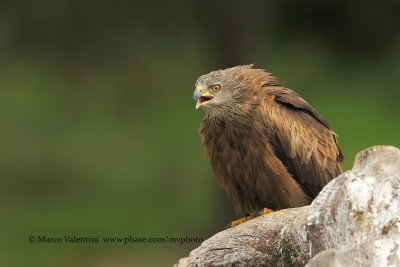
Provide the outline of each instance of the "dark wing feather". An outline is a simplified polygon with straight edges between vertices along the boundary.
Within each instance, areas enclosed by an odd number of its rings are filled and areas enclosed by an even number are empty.
[[[303,99],[295,92],[291,90],[287,89],[286,90],[282,90],[280,93],[275,96],[275,100],[279,102],[284,105],[288,106],[290,108],[295,108],[300,110],[309,114],[317,120],[327,128],[330,129],[330,127],[326,120],[307,102]]]
[[[281,88],[268,97],[260,107],[260,116],[266,116],[262,118],[265,129],[265,133],[268,137],[276,155],[286,167],[290,173],[303,188],[305,192],[311,197],[315,197],[326,184],[341,173],[340,162],[343,161],[343,156],[337,144],[336,135],[330,128],[328,124],[320,114],[304,100],[294,92],[288,89]]]

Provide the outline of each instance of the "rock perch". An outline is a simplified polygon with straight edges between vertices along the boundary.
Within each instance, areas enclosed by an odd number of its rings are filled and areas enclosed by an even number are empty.
[[[181,259],[175,266],[179,267],[188,266],[304,266],[306,263],[308,267],[325,266],[400,266],[400,149],[389,146],[376,146],[364,150],[357,154],[353,169],[344,173],[333,180],[323,189],[310,206],[298,208],[282,210],[256,218],[230,229],[222,231],[203,242],[201,246],[190,252],[189,257]]]

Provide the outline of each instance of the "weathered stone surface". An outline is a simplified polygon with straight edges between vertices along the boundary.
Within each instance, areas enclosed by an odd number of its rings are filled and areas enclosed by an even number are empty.
[[[302,266],[308,262],[308,267],[323,266],[337,267],[342,266],[400,266],[400,150],[394,147],[386,146],[377,146],[361,151],[357,156],[352,170],[344,173],[333,180],[324,188],[310,206],[300,208],[283,210],[258,217],[235,227],[219,233],[205,241],[186,258],[182,259],[174,266]]]
[[[312,245],[312,256],[326,249],[334,248],[353,260],[360,266],[400,266],[400,237],[399,233],[400,219],[400,150],[394,147],[384,146],[377,146],[362,151],[357,155],[353,169],[344,173],[329,183],[320,193],[311,205],[307,222],[307,233]]]
[[[188,260],[183,261],[176,265],[180,267],[187,266],[303,266],[308,258],[309,245],[307,241],[305,227],[305,220],[309,206],[305,207],[280,211],[264,215],[237,226],[233,228],[222,231],[202,243],[201,246],[191,252]]]
[[[306,266],[307,267],[358,267],[358,266],[355,262],[348,258],[346,256],[334,249],[329,249],[320,253],[313,258]]]
[[[174,264],[174,267],[181,267],[188,266],[189,257],[187,257],[179,259],[178,263]]]

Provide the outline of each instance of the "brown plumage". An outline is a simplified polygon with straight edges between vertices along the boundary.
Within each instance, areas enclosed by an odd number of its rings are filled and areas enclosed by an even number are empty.
[[[275,78],[265,71],[258,69],[252,69],[252,64],[212,72],[199,78],[197,82],[193,98],[197,103],[196,108],[202,107],[206,113],[200,127],[202,145],[206,148],[208,157],[218,182],[224,189],[233,202],[235,209],[247,213],[254,212],[266,207],[276,210],[286,208],[308,205],[312,200],[327,183],[342,172],[339,163],[343,161],[343,156],[337,144],[336,135],[322,116],[295,92],[279,85]]]

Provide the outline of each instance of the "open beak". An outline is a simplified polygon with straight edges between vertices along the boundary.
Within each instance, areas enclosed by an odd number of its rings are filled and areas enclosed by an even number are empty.
[[[216,96],[206,93],[200,93],[198,89],[195,89],[193,96],[193,101],[196,102],[196,110],[198,110],[201,106],[205,106],[206,104],[216,98],[214,97]]]

